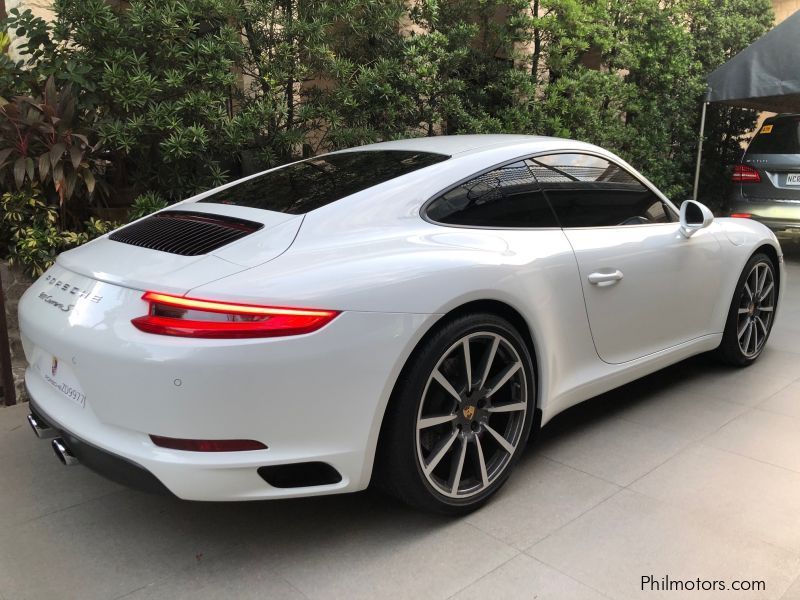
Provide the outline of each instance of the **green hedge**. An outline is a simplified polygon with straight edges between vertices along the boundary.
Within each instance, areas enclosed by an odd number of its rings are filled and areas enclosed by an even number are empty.
[[[37,171],[44,149],[15,148],[14,136],[0,135],[0,192],[23,192],[59,209],[58,228],[82,230],[94,207],[126,205],[141,194],[151,194],[138,206],[159,206],[247,173],[323,151],[399,137],[480,132],[532,133],[576,138],[603,145],[627,159],[677,200],[689,194],[700,104],[705,75],[764,33],[773,23],[770,0],[441,0],[374,0],[368,3],[351,0],[133,0],[123,3],[100,0],[55,0],[53,24],[13,8],[3,28],[26,39],[19,63],[0,53],[0,104],[25,95],[24,107],[48,105],[47,80],[53,77],[53,94],[74,98],[69,131],[84,136],[45,151],[54,159],[48,175]],[[753,127],[755,115],[748,110],[712,107],[708,119],[708,147],[700,195],[718,209],[725,194],[725,168],[737,158],[742,136]],[[51,168],[58,162],[70,173],[69,198]],[[0,108],[0,128],[14,116]]]

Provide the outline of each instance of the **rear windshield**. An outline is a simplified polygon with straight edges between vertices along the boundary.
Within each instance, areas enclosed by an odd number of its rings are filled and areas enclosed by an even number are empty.
[[[783,119],[764,124],[751,142],[747,150],[747,154],[795,154],[800,153],[800,119]]]
[[[450,157],[442,154],[396,150],[376,150],[372,151],[356,151],[325,155],[292,164],[266,173],[208,196],[199,202],[235,205],[292,214],[305,213],[370,187],[430,165],[446,160]]]

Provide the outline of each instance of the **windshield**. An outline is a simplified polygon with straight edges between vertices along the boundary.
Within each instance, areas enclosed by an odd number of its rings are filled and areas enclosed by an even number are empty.
[[[308,212],[370,187],[448,159],[447,155],[433,153],[395,150],[374,150],[370,151],[356,151],[325,155],[290,164],[255,177],[204,198],[200,202],[243,206],[297,215]]]
[[[765,123],[755,136],[747,150],[747,154],[800,154],[800,118],[795,119],[782,119]]]

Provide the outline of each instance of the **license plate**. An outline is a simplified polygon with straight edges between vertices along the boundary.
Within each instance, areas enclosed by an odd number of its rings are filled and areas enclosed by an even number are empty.
[[[800,173],[791,173],[793,174],[788,174],[787,177],[786,184],[789,185],[800,185]]]
[[[56,391],[82,408],[85,407],[86,397],[74,374],[68,365],[63,361],[54,356],[42,351],[38,351],[36,359],[34,361],[34,367],[48,384]]]

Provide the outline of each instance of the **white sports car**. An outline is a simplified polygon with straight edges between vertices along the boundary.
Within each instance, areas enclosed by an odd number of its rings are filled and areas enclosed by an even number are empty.
[[[68,465],[79,461],[117,480],[195,500],[248,500],[357,491],[374,481],[416,507],[459,514],[480,506],[505,482],[531,434],[565,408],[695,354],[714,350],[735,366],[756,361],[769,336],[784,279],[782,251],[774,235],[764,226],[745,219],[715,219],[703,205],[687,200],[679,209],[628,164],[597,146],[563,139],[510,135],[467,135],[393,141],[327,154],[264,172],[193,197],[66,253],[26,293],[18,309],[26,356],[32,427],[39,437],[50,437],[57,456]]]

